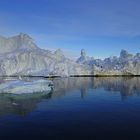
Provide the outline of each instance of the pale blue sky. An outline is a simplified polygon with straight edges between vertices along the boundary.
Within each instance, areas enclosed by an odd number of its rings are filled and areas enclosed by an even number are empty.
[[[38,45],[40,47],[48,49],[55,49],[60,48],[64,50],[69,56],[78,56],[82,48],[86,49],[87,53],[91,56],[103,58],[112,55],[119,55],[120,49],[126,49],[133,53],[140,52],[140,7],[139,9],[140,1],[138,0],[23,0],[0,0],[0,34],[6,36],[10,36],[15,35],[21,32],[27,33],[33,37]]]

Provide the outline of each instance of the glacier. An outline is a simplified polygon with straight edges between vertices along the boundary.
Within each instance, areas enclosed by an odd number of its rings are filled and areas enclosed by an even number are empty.
[[[81,55],[76,61],[71,59],[64,55],[63,51],[59,49],[54,52],[47,50],[39,48],[34,42],[34,41],[29,35],[22,33],[19,34],[19,35],[7,38],[2,36],[0,36],[0,76],[59,76],[64,77],[78,75],[78,76],[87,75],[140,75],[140,53],[134,54],[136,55],[129,54],[126,50],[122,50],[119,57],[115,56],[106,58],[103,60],[92,57],[87,56],[86,52],[83,48],[81,51]]]

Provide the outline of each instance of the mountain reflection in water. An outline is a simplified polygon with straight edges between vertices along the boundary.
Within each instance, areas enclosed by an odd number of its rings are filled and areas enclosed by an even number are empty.
[[[91,89],[98,89],[103,88],[104,90],[109,92],[114,91],[114,93],[118,94],[118,92],[121,96],[122,100],[127,99],[127,96],[131,96],[135,94],[140,95],[140,78],[134,77],[97,77],[92,78],[88,77],[80,77],[78,78],[71,78],[55,79],[53,80],[55,87],[55,91],[52,96],[62,96],[66,94],[68,90],[69,91],[74,90],[76,89],[81,91],[81,98],[83,98],[86,96],[88,96],[88,90]]]
[[[54,98],[57,98],[65,96],[66,94],[70,94],[71,92],[75,90],[79,90],[81,94],[81,99],[83,99],[88,96],[88,91],[91,89],[103,89],[106,91],[116,94],[120,94],[120,98],[122,101],[126,99],[127,99],[128,96],[138,95],[139,97],[140,93],[140,78],[120,77],[100,77],[96,78],[84,77],[81,77],[77,78],[62,78],[50,79],[53,81],[54,85],[54,91],[48,94],[36,93],[32,94],[20,95],[4,94],[6,93],[0,94],[0,115],[13,114],[17,114],[23,116],[33,111],[37,108],[37,104],[43,100],[44,99],[49,101],[50,100]],[[25,78],[24,80],[30,81],[32,79],[30,78]],[[6,82],[5,81],[5,80],[1,78],[0,83]],[[94,94],[98,94],[98,91],[97,93]]]
[[[140,139],[140,96],[139,98],[140,90],[140,78],[136,77],[97,77],[99,78],[91,77],[86,77],[82,78],[78,77],[72,78],[59,78],[51,79],[54,85],[54,88],[52,92],[47,93],[37,92],[39,93],[18,94],[20,95],[1,93],[0,96],[0,139],[4,140],[15,139],[13,140],[38,139],[61,140],[89,139],[102,140],[106,139],[109,140],[121,139],[134,140]],[[24,81],[40,80],[40,78],[25,78]],[[7,80],[1,78],[0,82],[6,84]],[[49,80],[44,78],[43,78],[43,80]]]

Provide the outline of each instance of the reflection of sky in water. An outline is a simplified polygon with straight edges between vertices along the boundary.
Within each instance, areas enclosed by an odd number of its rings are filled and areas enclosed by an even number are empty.
[[[116,138],[128,138],[132,136],[135,137],[139,136],[140,124],[140,112],[139,114],[140,106],[140,99],[139,95],[140,91],[140,78],[109,78],[71,78],[53,79],[54,87],[54,92],[46,95],[38,94],[29,95],[23,96],[15,96],[7,94],[0,94],[0,130],[1,128],[0,136],[6,134],[13,136],[25,136],[29,135],[33,138],[40,135],[49,138],[55,139],[55,137],[63,138],[67,138],[68,135],[72,138],[76,136],[80,138],[88,136],[95,137],[104,138],[104,137],[108,138],[116,136]]]

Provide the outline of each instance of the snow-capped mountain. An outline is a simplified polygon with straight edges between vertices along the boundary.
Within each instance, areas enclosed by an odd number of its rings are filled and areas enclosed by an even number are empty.
[[[56,50],[54,53],[48,50],[44,50],[39,48],[33,41],[33,39],[28,35],[22,33],[18,35],[10,38],[0,37],[0,75],[9,75],[7,76],[16,75],[23,75],[42,76],[46,76],[50,75],[63,76],[75,75],[86,74],[90,74],[90,70],[86,67],[83,65],[77,63],[65,57],[63,53],[60,49]]]
[[[2,36],[0,36],[0,54],[9,53],[10,51],[10,53],[19,49],[23,49],[24,48],[33,50],[34,49],[38,49],[38,48],[35,43],[34,43],[32,38],[28,35],[26,34],[21,33],[18,35],[13,37],[7,38],[6,38]]]
[[[106,58],[103,60],[92,57],[87,56],[86,51],[82,48],[81,53],[80,59],[79,57],[75,63],[75,61],[68,58],[64,55],[62,50],[59,49],[54,52],[52,52],[48,50],[41,49],[35,44],[33,40],[29,35],[22,33],[18,35],[13,37],[7,38],[0,36],[0,74],[1,76],[24,75],[29,76],[27,75],[36,76],[60,76],[81,75],[140,75],[140,52],[135,55],[129,54],[126,50],[122,50],[119,57],[114,56],[112,57]]]

